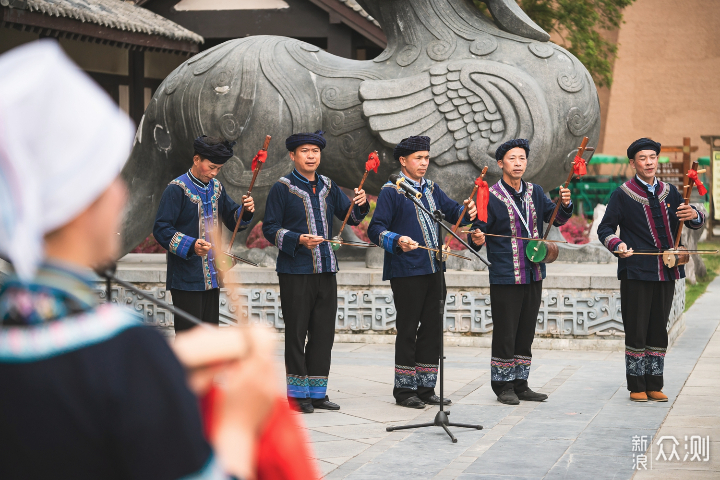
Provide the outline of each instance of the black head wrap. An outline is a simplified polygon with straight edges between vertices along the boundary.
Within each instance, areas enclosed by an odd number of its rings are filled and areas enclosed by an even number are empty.
[[[313,133],[298,133],[292,135],[286,139],[286,147],[289,151],[294,152],[299,147],[303,145],[309,144],[318,146],[322,151],[326,146],[326,141],[324,137],[324,133],[321,129]]]
[[[400,157],[406,157],[418,151],[429,151],[431,140],[428,136],[412,136],[402,140],[395,148],[393,153],[395,160],[399,160]]]
[[[526,151],[526,155],[529,159],[529,149],[530,151],[529,143],[527,139],[514,139],[508,141],[504,143],[496,150],[495,157],[497,161],[502,160],[508,151],[514,148],[522,148]]]
[[[234,155],[233,148],[237,142],[229,142],[216,137],[209,137],[204,135],[195,139],[194,144],[194,152],[202,158],[210,161],[211,163],[221,165],[227,162]]]
[[[640,151],[645,150],[652,150],[659,154],[661,149],[661,144],[652,140],[648,138],[640,138],[632,143],[627,150],[627,155],[629,159],[634,159],[635,155]]]

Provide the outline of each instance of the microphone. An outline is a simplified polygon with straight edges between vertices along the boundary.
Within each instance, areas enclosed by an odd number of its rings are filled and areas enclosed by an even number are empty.
[[[405,178],[399,175],[393,174],[389,178],[390,182],[395,184],[398,190],[402,189],[405,193],[413,196],[419,199],[422,197],[422,193],[413,188],[409,183],[405,181]]]

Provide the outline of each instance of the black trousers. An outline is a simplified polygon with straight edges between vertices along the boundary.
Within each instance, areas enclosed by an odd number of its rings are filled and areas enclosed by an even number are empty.
[[[325,398],[331,362],[331,352],[334,340],[337,305],[337,285],[335,273],[321,273],[319,274],[278,274],[283,318],[285,325],[285,360],[288,397],[302,399],[306,398],[317,399]]]
[[[496,395],[508,389],[513,389],[517,393],[523,392],[529,389],[528,382],[532,357],[531,348],[534,338],[538,312],[541,303],[542,287],[542,281],[519,285],[500,285],[490,284],[491,309],[493,324],[491,370],[491,386]]]
[[[675,281],[651,281],[629,280],[623,272],[621,279],[621,307],[626,347],[625,356],[627,387],[630,392],[661,391],[663,386],[664,359],[668,343],[667,324],[672,306],[675,288]]]
[[[219,298],[220,288],[201,291],[188,291],[171,289],[172,300],[175,307],[188,313],[210,324],[219,325]],[[174,316],[174,328],[176,333],[194,328],[195,324],[186,319]]]
[[[435,394],[434,388],[437,380],[441,340],[440,327],[442,319],[439,308],[440,294],[440,278],[438,273],[418,276],[391,278],[390,282],[397,314],[396,319],[397,336],[395,346],[395,380],[393,394],[397,401],[402,401],[413,396],[417,396],[424,400]],[[443,288],[442,298],[446,298],[446,289]],[[444,276],[442,282],[444,287]]]

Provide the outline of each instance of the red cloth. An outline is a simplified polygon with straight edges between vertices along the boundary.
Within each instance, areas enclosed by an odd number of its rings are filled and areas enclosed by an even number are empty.
[[[576,155],[574,159],[573,170],[575,175],[579,176],[583,176],[587,173],[586,164],[585,160],[583,158]]]
[[[314,456],[310,450],[307,435],[300,420],[300,415],[293,413],[285,399],[279,398],[261,436],[257,460],[258,480],[315,480],[320,479],[320,475],[313,460]]]
[[[477,218],[486,223],[488,219],[487,214],[487,208],[489,200],[489,188],[488,183],[484,181],[482,176],[476,179],[474,183],[478,186],[477,197],[476,202],[477,214]]]
[[[252,161],[251,170],[254,172],[259,165],[259,163],[265,163],[265,162],[267,158],[267,151],[263,150],[260,150],[253,159]]]
[[[698,177],[698,174],[696,170],[689,170],[688,175],[690,179],[694,182],[697,187],[699,195],[704,196],[707,192],[707,190],[702,182]]]
[[[366,163],[366,172],[373,171],[376,173],[378,172],[378,168],[380,165],[380,161],[377,152],[373,152],[369,154],[368,160]]]
[[[320,480],[320,475],[312,458],[308,439],[302,424],[299,420],[299,415],[293,414],[286,400],[278,397],[260,437],[257,452],[257,480]],[[215,426],[216,405],[222,398],[222,391],[214,385],[200,400],[200,406],[206,437],[211,440],[215,432]]]

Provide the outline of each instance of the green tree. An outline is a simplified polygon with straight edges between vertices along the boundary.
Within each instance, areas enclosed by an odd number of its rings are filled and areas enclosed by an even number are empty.
[[[560,44],[578,58],[589,71],[598,86],[612,86],[612,66],[617,54],[617,46],[601,36],[600,31],[618,29],[622,21],[622,10],[632,4],[634,0],[517,0],[518,4],[531,19],[547,32],[555,33],[562,38]],[[478,0],[473,1],[485,15],[491,16],[485,4]]]

